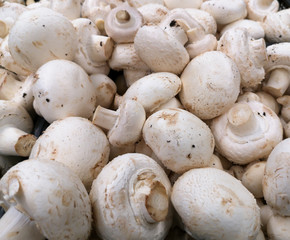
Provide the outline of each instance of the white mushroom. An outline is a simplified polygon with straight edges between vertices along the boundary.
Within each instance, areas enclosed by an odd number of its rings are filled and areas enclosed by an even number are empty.
[[[214,119],[211,124],[211,129],[215,138],[217,148],[219,152],[232,162],[239,164],[246,164],[258,159],[268,157],[268,156],[276,145],[282,140],[282,126],[279,118],[272,110],[261,103],[256,101],[251,101],[247,103],[237,103],[224,114]]]
[[[63,1],[55,0],[51,0],[49,1],[50,3],[49,8],[50,8],[55,11],[60,13],[66,17],[70,20],[72,20],[80,17],[81,11],[81,0],[61,0]]]
[[[249,19],[262,22],[269,14],[273,13],[278,12],[279,8],[279,2],[276,0],[245,0],[247,7],[248,16],[247,16]]]
[[[80,66],[73,62],[65,60],[52,60],[41,66],[35,74],[35,82],[32,89],[34,98],[33,105],[37,113],[45,118],[45,120],[51,123],[55,120],[64,118],[70,116],[77,116],[87,118],[91,117],[96,106],[96,91],[93,83],[87,74]]]
[[[241,181],[243,176],[245,172],[244,168],[242,166],[238,165],[233,165],[227,170],[225,171],[227,172],[237,179]]]
[[[261,38],[257,40],[251,38],[246,29],[235,28],[226,31],[219,40],[217,49],[233,59],[234,62],[236,63],[241,75],[241,86],[247,88],[255,87],[262,82],[265,76],[265,71],[263,66],[267,59],[266,52],[266,45],[264,39]]]
[[[165,6],[169,9],[180,8],[200,8],[201,5],[203,1],[201,0],[194,0],[196,1],[188,0],[164,0],[164,2]]]
[[[3,100],[8,100],[12,99],[16,92],[22,87],[23,83],[18,79],[17,75],[5,69],[0,69],[0,99]]]
[[[290,217],[290,191],[288,185],[288,181],[290,173],[290,165],[289,161],[290,157],[290,138],[287,138],[278,144],[273,150],[269,156],[267,160],[263,182],[263,189],[264,197],[268,205],[272,207],[274,212],[280,214],[278,215]]]
[[[277,98],[277,102],[281,104],[282,106],[281,112],[281,116],[286,123],[290,122],[290,96],[288,95],[284,95],[284,96]]]
[[[214,148],[214,138],[208,126],[194,115],[187,111],[180,109],[164,109],[152,114],[146,121],[143,128],[143,137],[147,145],[149,146],[164,165],[164,166],[173,171],[178,173],[182,173],[190,169],[200,167],[209,167]]]
[[[135,7],[133,8],[137,8],[150,4],[157,4],[164,5],[164,4],[163,0],[126,0],[130,6]],[[121,1],[122,3],[122,0],[118,0]]]
[[[203,239],[212,240],[221,239],[225,240],[242,239],[255,239],[260,229],[260,213],[259,208],[254,197],[241,183],[241,182],[222,170],[211,168],[202,168],[198,169],[193,169],[183,174],[174,184],[172,192],[171,201],[186,227],[185,230],[192,237],[196,239]]]
[[[25,157],[29,156],[31,150],[36,140],[35,136],[29,133],[33,130],[33,122],[30,116],[24,108],[15,103],[10,101],[0,100],[0,154],[5,155],[23,156]]]
[[[109,130],[108,135],[109,142],[114,146],[118,147],[122,147],[127,145],[131,145],[138,141],[141,137],[142,128],[145,121],[146,117],[145,111],[143,107],[139,102],[129,99],[122,102],[118,110],[115,111],[98,106],[94,113],[92,121],[94,124],[107,130]]]
[[[223,53],[218,51],[211,51],[200,55],[191,60],[191,61],[186,67],[181,75],[182,87],[181,91],[179,95],[181,102],[186,109],[202,119],[211,119],[222,114],[232,106],[236,100],[240,91],[240,73],[235,63]]]
[[[224,170],[223,167],[221,160],[217,155],[213,154],[211,158],[210,164],[209,167],[218,168],[216,169]]]
[[[90,200],[85,188],[79,178],[68,168],[62,164],[51,160],[41,160],[31,159],[21,162],[13,167],[2,177],[0,182],[1,202],[7,206],[16,207],[13,211],[8,210],[4,216],[6,217],[0,219],[1,232],[0,236],[7,228],[13,230],[18,227],[21,233],[33,230],[29,227],[34,223],[43,236],[49,239],[87,239],[90,233],[92,217]],[[8,227],[4,220],[8,218],[14,218],[14,221],[9,223]],[[13,232],[7,232],[3,239],[8,239],[8,236],[17,233]],[[35,232],[30,232],[30,236],[35,234]]]
[[[273,216],[273,212],[272,208],[268,205],[264,205],[260,207],[260,214],[261,224],[261,228],[265,233],[267,229],[267,225],[271,217]]]
[[[20,15],[10,31],[8,42],[10,53],[17,64],[30,71],[34,72],[42,65],[50,60],[59,59],[73,60],[77,46],[77,39],[75,31],[71,22],[61,14],[47,8],[37,8],[29,11],[26,11]]]
[[[62,163],[68,167],[74,172],[76,173],[81,180],[88,191],[90,190],[92,182],[107,163],[109,158],[109,143],[105,135],[102,130],[92,124],[89,120],[77,117],[69,117],[62,120],[54,121],[36,141],[33,147],[29,158],[36,159],[48,159],[57,161]]]
[[[159,24],[162,19],[169,11],[164,5],[154,3],[150,3],[142,6],[138,8],[138,11],[142,14],[144,22],[144,25],[157,24],[155,25]]]
[[[164,239],[168,232],[172,222],[172,212],[170,203],[171,185],[167,176],[161,167],[151,158],[142,154],[132,153],[119,156],[105,166],[93,184],[90,194],[95,222],[94,225],[101,238],[109,240],[118,239],[154,239],[158,240]]]
[[[271,217],[267,225],[267,234],[270,240],[285,240],[289,239],[290,234],[289,230],[290,226],[290,217],[282,217],[278,215],[275,215]]]

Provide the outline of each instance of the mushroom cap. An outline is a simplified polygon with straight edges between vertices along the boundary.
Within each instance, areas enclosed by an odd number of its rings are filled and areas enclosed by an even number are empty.
[[[161,208],[169,208],[169,212],[164,220],[158,222],[148,221],[146,214],[148,207],[147,203],[142,201],[142,196],[146,196],[151,187],[158,186],[162,189],[160,194],[165,195],[168,202],[171,192],[171,185],[167,176],[162,168],[151,158],[143,154],[133,153],[129,153],[116,157],[104,167],[98,177],[94,180],[90,194],[95,222],[96,231],[101,238],[110,240],[113,239],[164,239],[168,232],[172,222],[172,215],[170,207],[162,201],[159,203]]]
[[[222,114],[232,106],[236,100],[240,91],[240,73],[235,63],[223,53],[218,51],[211,51],[200,55],[191,60],[184,70],[181,76],[182,88],[179,96],[182,103],[186,109],[202,119],[211,119]]]
[[[189,61],[189,56],[184,46],[175,38],[164,31],[161,27],[152,25],[153,26],[144,26],[139,29],[135,37],[134,42],[134,46],[138,55],[152,71],[157,72],[169,72],[177,74],[181,73],[186,65]]]
[[[50,3],[49,8],[50,8],[55,11],[60,13],[66,17],[70,20],[72,20],[80,17],[81,11],[81,2],[84,2],[80,0],[65,0],[61,1],[57,0],[51,0],[49,1]]]
[[[54,121],[37,140],[30,154],[30,158],[35,159],[48,159],[57,161],[62,163],[68,167],[74,172],[76,173],[81,180],[88,191],[89,191],[92,183],[103,167],[107,164],[110,150],[107,138],[103,131],[86,119],[78,117],[69,117],[62,120]]]
[[[174,207],[182,219],[186,227],[185,229],[193,238],[210,240],[213,239],[222,239],[226,240],[239,239],[254,239],[258,234],[260,227],[260,211],[255,199],[251,193],[242,185],[240,181],[236,179],[229,174],[221,170],[214,168],[201,168],[188,171],[178,178],[173,187],[171,198]]]
[[[10,31],[8,43],[11,54],[16,63],[30,71],[34,72],[42,65],[50,60],[59,59],[73,60],[77,46],[77,37],[72,23],[65,17],[61,14],[47,8],[37,8],[25,12],[20,15]]]
[[[164,166],[173,171],[178,173],[182,173],[190,169],[200,167],[209,167],[214,148],[214,138],[208,126],[194,115],[187,111],[180,109],[164,109],[152,114],[146,121],[143,128],[143,137],[146,143],[153,151],[158,158],[164,165]]]
[[[275,212],[282,216],[290,217],[290,191],[289,187],[290,167],[290,137],[278,143],[269,156],[266,163],[265,172],[263,180],[263,189],[264,197],[268,205],[272,207]]]
[[[151,3],[142,6],[138,8],[138,11],[142,14],[144,22],[144,25],[155,24],[159,24],[163,17],[169,12],[168,8],[167,8],[163,5],[155,3]]]
[[[85,71],[80,66],[73,62],[65,60],[52,60],[41,66],[35,74],[35,82],[33,86],[34,106],[43,117],[50,123],[58,119],[61,119],[70,116],[76,116],[88,118],[92,115],[95,109],[96,99],[96,91],[93,83]]]
[[[203,1],[201,0],[194,0],[196,1],[188,0],[164,0],[164,2],[165,6],[169,9],[182,8],[200,8],[201,5]]]
[[[284,240],[288,239],[290,235],[290,230],[289,232],[290,226],[290,218],[288,217],[284,217],[277,215],[273,215],[275,216],[271,216],[267,225],[267,234],[269,238],[269,239],[278,240]]]
[[[26,214],[35,221],[39,229],[46,238],[51,239],[87,239],[90,233],[92,217],[90,200],[85,188],[79,178],[68,168],[61,163],[49,160],[44,160],[40,161],[35,159],[30,159],[19,163],[13,167],[4,175],[0,181],[0,189],[4,199],[16,203],[16,207],[22,212]]]
[[[254,87],[261,83],[265,76],[265,71],[263,66],[267,59],[266,52],[266,46],[265,41],[261,38],[257,40],[252,39],[245,28],[234,28],[226,31],[219,40],[217,49],[233,59],[234,62],[236,63],[241,75],[241,86],[246,88],[250,87]]]
[[[270,13],[278,12],[279,8],[279,1],[275,0],[245,0],[245,1],[247,5],[248,18],[253,20],[262,22]]]
[[[28,113],[23,107],[12,101],[0,100],[0,128],[5,126],[6,125],[12,126],[21,130],[28,133],[32,131],[33,127],[33,121]]]
[[[158,73],[153,73],[142,78],[137,81],[130,86],[125,93],[122,98],[124,100],[129,99],[134,100],[142,104],[146,112],[152,112],[161,105],[167,102],[173,97],[178,94],[181,88],[181,82],[180,78],[176,75],[171,73],[165,72],[160,72]]]
[[[281,123],[276,113],[260,102],[255,101],[251,101],[247,103],[237,103],[227,112],[213,120],[211,124],[211,129],[215,138],[216,146],[219,152],[232,162],[239,164],[246,164],[258,159],[267,157],[273,149],[282,139],[283,132]],[[231,111],[233,120],[239,121],[246,115],[242,112],[244,108],[250,108],[254,120],[256,124],[253,130],[248,132],[243,136],[238,134],[233,131],[229,123],[228,115]],[[241,111],[234,112],[239,109],[241,105]]]

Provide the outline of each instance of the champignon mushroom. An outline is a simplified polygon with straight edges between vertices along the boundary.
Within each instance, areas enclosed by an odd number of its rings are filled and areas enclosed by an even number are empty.
[[[158,240],[164,239],[171,226],[172,220],[172,212],[170,203],[171,185],[167,176],[161,167],[152,159],[146,155],[133,153],[118,156],[105,166],[97,178],[93,183],[90,194],[95,222],[94,225],[98,234],[101,238],[110,240],[117,239],[154,239]]]
[[[20,15],[10,31],[8,42],[10,53],[17,64],[26,69],[32,72],[34,72],[42,65],[50,60],[59,59],[73,60],[77,46],[77,37],[72,23],[65,17],[61,14],[47,8],[37,8],[25,12]]]
[[[55,11],[60,13],[66,17],[70,20],[72,20],[80,17],[81,11],[81,0],[64,0],[60,1],[56,0],[51,0],[49,1],[50,3],[49,8],[50,8]]]
[[[201,5],[203,1],[201,0],[191,1],[193,0],[178,0],[180,1],[174,0],[164,0],[164,2],[165,6],[169,9],[180,8],[200,8]]]
[[[281,116],[286,123],[290,122],[290,96],[288,95],[284,95],[284,96],[277,98],[277,102],[282,105],[281,114]]]
[[[143,137],[146,143],[153,151],[158,158],[164,165],[164,166],[173,171],[178,173],[182,173],[190,169],[200,167],[209,167],[214,148],[214,138],[208,126],[194,115],[187,111],[180,109],[164,109],[152,114],[146,121],[143,128]]]
[[[5,69],[0,69],[0,99],[3,100],[8,100],[12,99],[16,92],[22,87],[23,83],[18,79],[17,75]]]
[[[282,217],[278,215],[275,215],[270,218],[268,223],[267,226],[267,234],[270,240],[286,240],[289,238],[290,234],[289,230],[290,226],[290,217]]]
[[[173,187],[171,200],[176,211],[177,211],[186,227],[185,230],[192,237],[198,239],[205,239],[212,240],[221,238],[225,240],[240,239],[255,239],[260,229],[260,211],[255,199],[251,193],[242,185],[240,181],[236,179],[229,174],[221,170],[213,168],[201,168],[188,171],[178,178]]]
[[[233,105],[237,98],[240,91],[240,73],[235,63],[223,53],[218,51],[211,51],[200,55],[191,60],[184,70],[181,75],[182,87],[181,91],[179,95],[181,102],[186,109],[202,119],[211,119],[220,115],[226,111]]]
[[[249,35],[246,29],[234,28],[226,31],[219,40],[217,50],[221,51],[231,58],[236,63],[241,75],[241,86],[247,88],[255,87],[262,82],[265,76],[265,71],[263,66],[266,61],[266,45],[264,39],[261,38],[257,40],[252,39]]]
[[[155,25],[159,24],[163,17],[169,12],[168,8],[167,8],[163,5],[155,3],[151,3],[142,6],[138,8],[138,11],[142,14],[144,22],[144,25],[157,24]]]
[[[262,22],[269,14],[273,13],[278,12],[279,8],[279,2],[276,0],[245,0],[245,1],[247,5],[247,10],[248,14],[247,16],[249,19]]]
[[[34,232],[29,232],[33,223],[36,225],[36,230],[40,231],[42,235],[49,239],[88,239],[90,232],[92,219],[91,206],[88,194],[80,179],[68,168],[59,162],[48,160],[44,160],[30,159],[17,164],[8,171],[1,179],[0,183],[1,201],[5,206],[10,207],[4,216],[0,221],[1,231],[0,235],[4,232],[5,234],[3,239],[8,239],[9,235],[17,234],[15,228],[23,234],[29,234],[27,239],[33,239],[29,236],[40,233]],[[14,218],[14,221],[4,222],[8,219]],[[9,229],[13,231],[4,231]]]
[[[278,215],[290,217],[290,194],[288,182],[289,177],[290,173],[290,165],[289,161],[290,157],[290,138],[287,138],[279,143],[273,150],[269,156],[266,164],[265,171],[263,179],[263,189],[264,197],[268,205],[272,207],[274,212],[280,214]]]
[[[74,172],[76,173],[81,180],[88,191],[90,190],[92,182],[97,176],[101,170],[108,162],[110,149],[108,140],[102,130],[92,124],[89,120],[78,117],[69,117],[62,120],[54,121],[36,141],[33,147],[29,158],[36,159],[48,159],[57,161],[62,163],[68,167]]]
[[[0,154],[5,155],[21,156],[25,157],[29,156],[31,150],[36,140],[36,136],[29,134],[32,130],[33,126],[33,122],[30,116],[24,108],[15,103],[10,101],[0,100]]]
[[[63,60],[52,60],[41,66],[37,71],[35,75],[35,82],[32,89],[34,98],[33,106],[38,114],[45,118],[46,121],[50,123],[56,120],[71,116],[77,116],[87,118],[91,117],[96,106],[96,91],[93,83],[86,73],[80,66],[73,62],[61,59]]]
[[[239,164],[246,164],[258,159],[267,157],[273,149],[282,139],[283,132],[280,120],[276,114],[269,108],[260,102],[255,101],[251,101],[247,103],[245,102],[237,103],[224,114],[214,119],[211,124],[211,129],[216,141],[216,146],[219,152],[232,162]]]
[[[122,102],[118,110],[115,111],[98,106],[94,113],[92,121],[94,124],[107,130],[109,130],[108,135],[109,142],[114,146],[118,147],[122,147],[127,145],[131,145],[138,141],[141,137],[142,128],[146,118],[146,114],[144,109],[142,105],[136,101],[128,99]]]

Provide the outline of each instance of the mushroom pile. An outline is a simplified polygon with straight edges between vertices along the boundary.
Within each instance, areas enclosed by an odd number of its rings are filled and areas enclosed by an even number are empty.
[[[232,240],[290,240],[290,8],[289,1],[265,0],[108,0],[9,0],[0,2],[0,213],[0,240],[36,240],[41,239],[58,240],[62,239],[77,240],[161,239]]]

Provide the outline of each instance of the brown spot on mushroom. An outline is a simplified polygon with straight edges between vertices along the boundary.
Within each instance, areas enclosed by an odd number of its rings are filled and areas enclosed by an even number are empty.
[[[178,117],[179,114],[177,113],[172,114],[164,112],[163,111],[159,118],[163,118],[166,122],[167,120],[167,124],[171,125],[175,125],[177,123]]]
[[[37,41],[33,41],[32,44],[37,48],[43,46],[43,44],[41,42]]]

